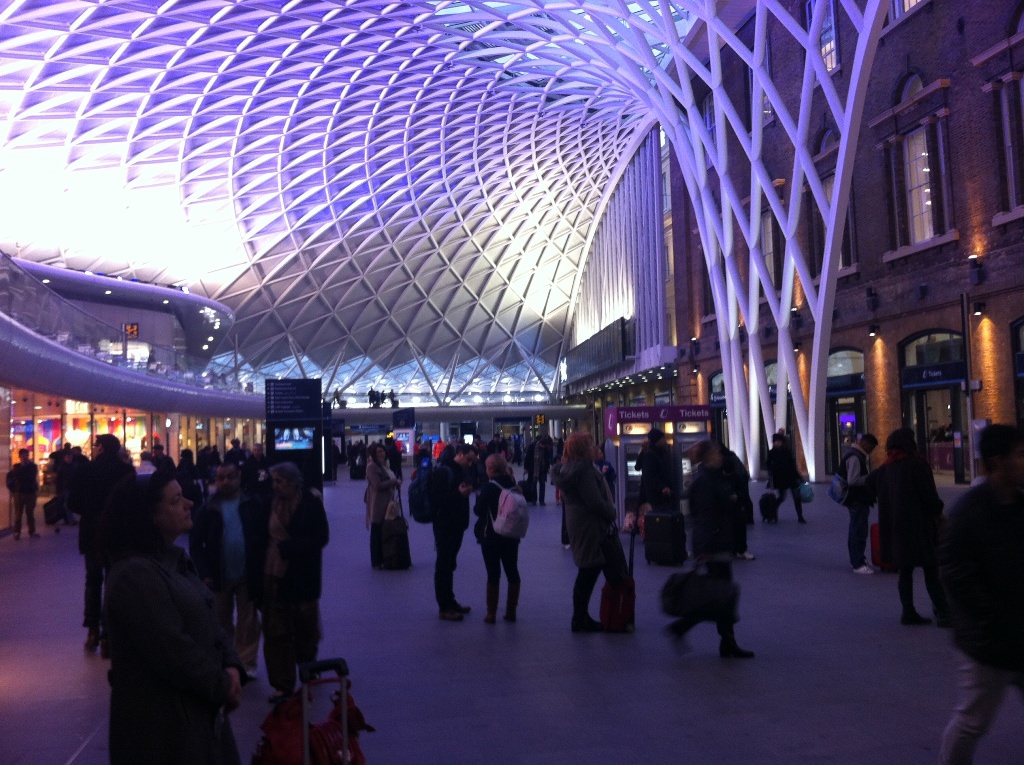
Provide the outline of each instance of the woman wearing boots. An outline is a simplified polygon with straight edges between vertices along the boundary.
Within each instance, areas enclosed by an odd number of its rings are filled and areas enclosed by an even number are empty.
[[[370,554],[372,568],[380,568],[382,564],[382,528],[387,508],[400,482],[390,468],[386,447],[380,444],[372,444],[369,450],[366,471],[367,486],[364,497],[366,505],[366,516],[370,532]]]
[[[585,432],[578,432],[569,437],[565,444],[562,461],[554,465],[551,471],[552,481],[560,490],[565,503],[566,524],[574,561],[579,570],[573,589],[573,613],[571,625],[572,632],[599,632],[603,630],[601,623],[588,614],[590,598],[602,570],[606,576],[617,576],[616,561],[608,561],[602,551],[602,542],[617,518],[608,484],[593,462],[597,449],[592,436]]]
[[[485,464],[488,481],[481,489],[473,510],[478,519],[474,528],[475,535],[480,545],[487,574],[486,607],[485,623],[495,624],[499,599],[501,570],[504,569],[508,583],[507,605],[503,620],[511,622],[516,621],[521,579],[518,568],[518,554],[520,540],[498,535],[493,528],[493,521],[497,516],[500,495],[502,489],[519,491],[505,458],[502,454],[496,453],[487,457]]]
[[[723,473],[723,453],[720,445],[708,440],[697,442],[690,450],[690,458],[695,467],[696,474],[690,488],[690,508],[693,525],[692,538],[693,552],[698,561],[706,563],[709,578],[732,582],[731,566],[735,549],[734,533],[741,520],[740,497]],[[728,615],[715,621],[720,639],[719,653],[722,658],[753,658],[755,653],[743,649],[737,644],[734,633],[735,613]],[[679,642],[695,622],[680,619],[669,627],[671,633]]]
[[[913,596],[913,569],[920,566],[939,626],[950,627],[946,596],[938,578],[937,555],[938,528],[944,504],[938,494],[930,464],[918,453],[913,430],[903,427],[890,434],[886,441],[886,462],[867,477],[866,484],[877,496],[882,552],[885,560],[887,551],[898,572],[898,590],[902,609],[901,624],[911,626],[929,624],[932,620],[916,612]]]

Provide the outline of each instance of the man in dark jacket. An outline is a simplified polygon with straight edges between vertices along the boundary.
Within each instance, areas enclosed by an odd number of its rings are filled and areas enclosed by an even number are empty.
[[[870,507],[875,501],[873,494],[865,484],[869,473],[869,455],[877,446],[878,440],[873,434],[865,433],[856,442],[845,449],[839,469],[844,477],[847,488],[847,497],[844,504],[848,509],[850,517],[848,531],[848,550],[851,569],[858,574],[874,574],[874,569],[868,564],[865,554],[865,548],[868,536]]]
[[[781,433],[777,433],[772,436],[772,447],[767,455],[766,464],[770,485],[777,493],[780,505],[784,499],[787,491],[791,493],[794,503],[799,523],[806,523],[803,513],[803,508],[799,488],[802,478],[799,472],[794,454],[790,448],[786,437]]]
[[[74,474],[68,499],[71,510],[80,516],[79,533],[79,551],[84,556],[86,573],[85,582],[84,626],[89,631],[84,646],[87,651],[95,651],[103,637],[101,628],[104,561],[99,539],[100,519],[108,497],[114,486],[126,476],[134,474],[133,466],[121,460],[121,442],[114,434],[100,434],[94,441],[93,461],[82,465]]]
[[[983,429],[978,444],[986,475],[986,481],[966,492],[950,512],[939,553],[941,580],[948,595],[956,645],[960,652],[959,700],[942,738],[939,763],[950,765],[972,762],[977,743],[996,717],[1007,686],[1014,685],[1024,693],[1024,561],[1021,556],[1024,539],[1024,431],[1014,426],[995,424]]]
[[[30,538],[36,538],[40,535],[36,532],[35,515],[35,508],[37,500],[38,486],[38,467],[29,457],[29,451],[23,448],[18,451],[19,462],[14,465],[8,476],[8,486],[14,500],[15,515],[14,528],[14,540],[20,539],[23,514],[26,517],[27,525]]]
[[[473,469],[477,460],[476,450],[471,445],[460,443],[454,447],[453,456],[445,454],[433,470],[429,489],[431,506],[435,513],[433,524],[436,552],[434,583],[440,618],[449,621],[461,621],[464,615],[470,612],[470,607],[459,604],[455,597],[453,588],[454,572],[457,566],[457,556],[462,544],[464,533],[469,525],[469,496],[473,489]]]
[[[641,501],[650,504],[654,511],[668,512],[678,508],[672,505],[674,494],[673,488],[674,482],[670,448],[665,439],[664,432],[654,427],[648,434],[648,446],[641,453],[637,467],[641,473],[641,483],[640,487]]]
[[[250,678],[256,672],[260,631],[258,614],[250,593],[259,589],[259,582],[251,580],[262,577],[262,567],[251,565],[260,558],[253,554],[255,547],[261,554],[266,548],[258,549],[262,538],[258,525],[262,516],[260,502],[241,493],[241,475],[237,464],[226,462],[217,468],[215,476],[216,492],[198,512],[190,538],[190,552],[200,577],[215,595],[218,620],[229,637],[233,637],[235,648]]]

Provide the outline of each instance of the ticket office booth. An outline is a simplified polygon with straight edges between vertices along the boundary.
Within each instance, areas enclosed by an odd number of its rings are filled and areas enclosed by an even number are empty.
[[[604,431],[608,447],[605,457],[614,463],[617,475],[615,499],[621,525],[626,513],[635,512],[639,503],[641,473],[636,468],[637,459],[643,447],[647,444],[650,431],[655,428],[662,430],[671,451],[674,471],[674,494],[679,497],[680,511],[687,512],[687,492],[692,475],[692,467],[686,453],[692,445],[709,437],[711,413],[710,407],[705,405],[685,406],[643,406],[611,407],[604,409]],[[614,458],[607,452],[614,452]]]

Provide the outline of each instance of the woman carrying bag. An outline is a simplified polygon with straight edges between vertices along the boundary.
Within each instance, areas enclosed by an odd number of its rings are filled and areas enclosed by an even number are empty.
[[[370,550],[371,564],[373,568],[382,568],[382,528],[388,507],[401,483],[390,469],[386,449],[382,444],[372,444],[368,450],[366,470],[367,486],[364,497],[366,505],[366,521],[370,531]]]

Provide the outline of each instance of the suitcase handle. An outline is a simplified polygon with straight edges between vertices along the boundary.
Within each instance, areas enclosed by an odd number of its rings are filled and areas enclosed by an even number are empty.
[[[349,675],[347,663],[343,658],[335,658],[303,663],[298,666],[300,681],[304,684],[320,676],[323,672],[333,670],[338,677]]]

